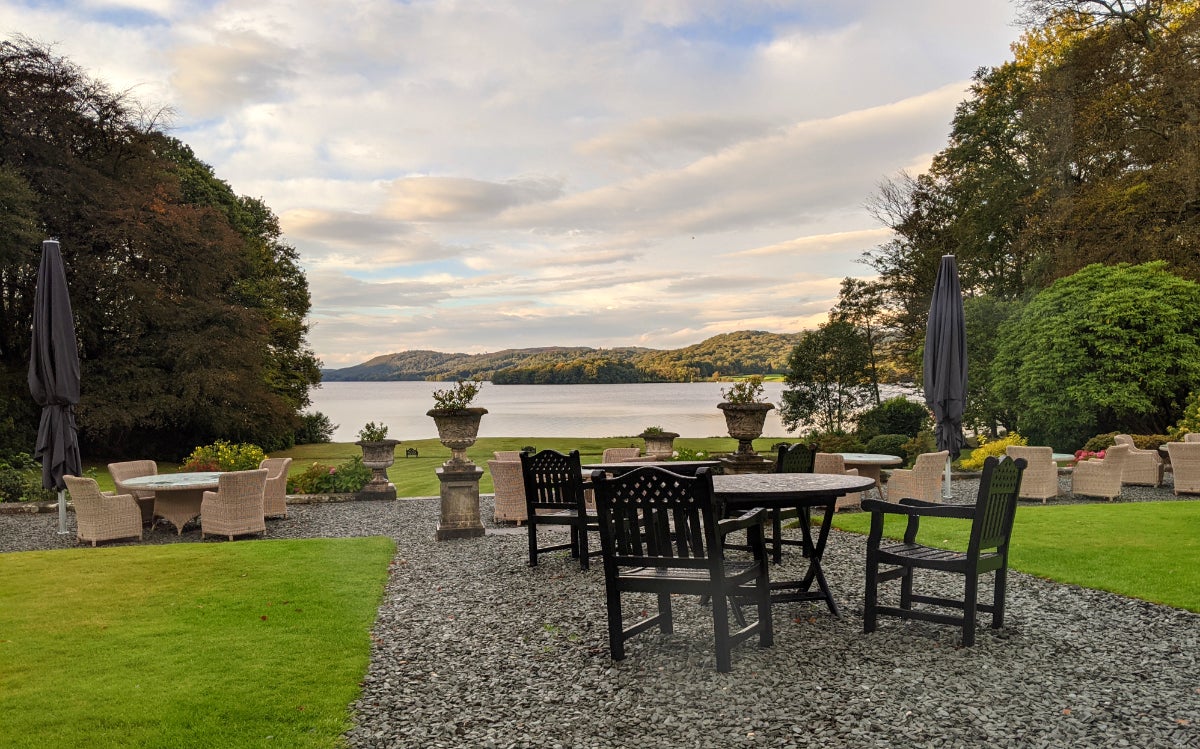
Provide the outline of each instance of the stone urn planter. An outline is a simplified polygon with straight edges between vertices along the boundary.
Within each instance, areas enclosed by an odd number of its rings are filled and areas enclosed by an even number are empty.
[[[647,457],[658,460],[670,459],[674,455],[673,440],[679,437],[678,433],[659,431],[646,431],[638,436],[646,442],[644,451]]]
[[[394,451],[396,446],[401,442],[397,440],[387,439],[387,425],[377,425],[372,422],[367,424],[359,433],[360,440],[356,442],[363,452],[363,464],[372,470],[372,479],[358,492],[365,499],[396,499],[396,488],[388,480],[387,469],[394,464]]]
[[[762,435],[767,413],[775,407],[770,403],[742,403],[722,402],[717,405],[724,412],[729,435],[738,440],[738,448],[734,458],[755,458],[756,454],[753,448],[752,441]]]
[[[439,441],[453,452],[451,459],[442,465],[448,467],[466,467],[475,465],[466,455],[466,450],[476,442],[482,416],[488,413],[487,408],[475,407],[459,409],[444,409],[436,408],[428,411],[427,415],[433,418],[439,434]]]

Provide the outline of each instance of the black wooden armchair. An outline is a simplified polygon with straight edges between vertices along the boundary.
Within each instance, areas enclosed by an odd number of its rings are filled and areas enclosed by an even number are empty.
[[[774,564],[782,563],[782,545],[803,546],[805,541],[798,539],[784,539],[782,529],[784,521],[797,520],[801,522],[802,533],[809,533],[810,514],[808,509],[787,508],[789,509],[768,509],[771,525],[770,536],[768,540]],[[783,443],[778,446],[775,473],[812,473],[814,469],[815,457],[818,450],[817,446],[802,443],[792,444]]]
[[[870,533],[867,546],[864,633],[874,632],[879,614],[962,626],[962,645],[974,645],[977,611],[992,613],[992,628],[1003,627],[1008,551],[1020,484],[1026,461],[989,457],[985,462],[975,505],[943,505],[905,497],[897,503],[871,499],[862,501],[862,509],[872,513]],[[972,524],[967,551],[963,553],[915,543],[921,517],[949,517],[970,520]],[[965,587],[963,600],[914,594],[913,577],[915,569],[937,570],[964,575]],[[885,514],[900,514],[908,517],[904,541],[898,543],[882,538]],[[878,583],[901,578],[900,607],[878,605]],[[994,590],[991,604],[978,604],[978,578],[986,572],[994,572]],[[913,608],[914,603],[959,610],[960,614],[953,615],[934,610]],[[880,565],[895,565],[889,569],[880,571]]]
[[[530,566],[537,566],[537,555],[560,550],[570,550],[572,558],[579,558],[581,569],[588,569],[590,556],[598,555],[599,551],[589,551],[588,532],[598,530],[596,514],[586,507],[580,457],[577,450],[565,454],[552,450],[543,450],[536,453],[521,451],[520,458],[525,492]],[[570,530],[570,542],[539,547],[538,536],[539,526],[568,526]]]
[[[732,647],[757,633],[760,647],[773,645],[768,565],[763,535],[767,511],[757,507],[738,518],[721,519],[724,508],[714,501],[710,469],[701,468],[695,477],[681,476],[660,468],[644,467],[613,478],[600,471],[593,472],[605,576],[610,650],[613,661],[625,658],[625,641],[657,625],[662,633],[673,632],[671,594],[711,596],[717,671],[730,671]],[[656,593],[658,613],[625,627],[622,614],[623,593]],[[751,557],[746,560],[726,560],[722,538],[734,530],[747,532]],[[757,605],[757,620],[731,633],[729,616],[732,600]]]

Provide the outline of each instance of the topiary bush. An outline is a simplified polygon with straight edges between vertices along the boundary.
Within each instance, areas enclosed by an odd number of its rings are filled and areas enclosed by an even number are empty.
[[[1111,433],[1099,434],[1089,439],[1084,445],[1082,450],[1089,452],[1097,453],[1107,449],[1115,444],[1115,436],[1118,432],[1109,432]]]
[[[859,414],[857,420],[858,435],[860,439],[868,441],[876,436],[898,434],[911,438],[916,436],[924,429],[931,427],[931,415],[926,405],[910,400],[902,395],[884,401],[878,405]]]
[[[980,436],[980,447],[970,452],[969,458],[960,458],[956,465],[963,470],[972,471],[981,471],[987,457],[1003,457],[1006,453],[1006,448],[1011,445],[1023,446],[1027,444],[1027,440],[1017,433],[1010,433],[1004,437],[990,441]]]
[[[182,464],[181,470],[189,472],[196,471],[236,471],[257,469],[266,456],[263,450],[256,445],[240,443],[235,445],[221,439],[211,444],[195,448]]]
[[[872,438],[866,444],[864,452],[898,456],[907,463],[908,457],[908,452],[905,447],[911,440],[910,436],[905,434],[881,434]]]

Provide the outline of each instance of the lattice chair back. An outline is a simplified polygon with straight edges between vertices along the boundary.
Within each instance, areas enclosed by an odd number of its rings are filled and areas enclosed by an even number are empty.
[[[811,473],[814,469],[815,456],[818,449],[816,445],[798,443],[789,445],[781,444],[778,448],[776,463],[776,473]]]
[[[578,450],[573,450],[567,454],[547,449],[533,454],[521,453],[522,472],[529,515],[533,515],[537,509],[557,509],[561,510],[582,509],[584,504],[581,462]]]
[[[694,479],[658,468],[644,467],[604,481],[605,491],[597,493],[597,506],[601,527],[601,539],[606,567],[664,565],[679,568],[709,568],[714,565],[710,555],[721,553],[716,531],[716,522],[719,516],[714,507],[711,474],[703,467]]]
[[[989,457],[985,461],[976,502],[977,514],[972,526],[969,555],[983,550],[1007,547],[1011,533],[1020,486],[1021,477],[1027,463],[1023,458],[998,460],[994,457]]]

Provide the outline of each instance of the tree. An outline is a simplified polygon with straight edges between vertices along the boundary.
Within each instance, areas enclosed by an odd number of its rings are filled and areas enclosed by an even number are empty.
[[[997,396],[992,386],[994,362],[999,342],[998,332],[1006,321],[1019,312],[1022,303],[1015,301],[1008,301],[989,295],[964,300],[964,307],[969,375],[967,397],[964,412],[964,423],[972,425],[978,430],[986,431],[991,437],[997,437],[1000,426],[1009,427],[1014,419],[1012,407]]]
[[[843,431],[855,412],[867,402],[871,394],[871,383],[867,374],[870,356],[865,337],[850,322],[832,321],[803,334],[789,357],[789,368],[780,411],[784,426],[790,431],[796,430],[801,423],[812,423],[817,429],[825,431]]]
[[[310,386],[319,380],[317,362],[305,343],[308,290],[294,252],[281,242],[276,219],[262,202],[237,197],[186,146],[165,135],[124,95],[116,94],[46,48],[24,39],[0,43],[0,226],[26,227],[23,236],[0,238],[0,392],[19,392],[28,356],[28,328],[39,248],[31,235],[60,238],[74,307],[82,364],[82,399],[77,413],[82,449],[94,456],[136,454],[173,460],[213,440],[252,441],[270,449],[290,443]],[[29,427],[26,416],[13,432]]]
[[[874,402],[878,406],[881,401],[879,385],[880,379],[879,369],[885,332],[884,324],[884,286],[876,281],[865,281],[848,277],[843,279],[837,304],[831,309],[830,320],[851,323],[863,335],[868,351],[867,373],[870,380]]]
[[[1077,449],[1094,434],[1107,432],[1164,433],[1178,417],[1189,392],[1200,379],[1200,285],[1169,273],[1163,261],[1141,264],[1091,265],[1044,290],[1001,328],[999,345],[991,371],[995,396],[1013,408],[1015,428],[1033,444],[1048,444],[1062,451]]]

